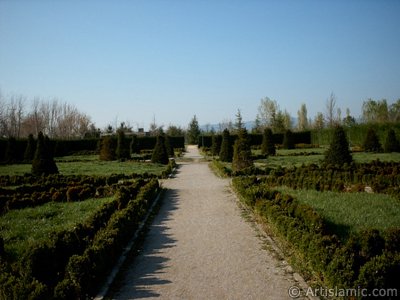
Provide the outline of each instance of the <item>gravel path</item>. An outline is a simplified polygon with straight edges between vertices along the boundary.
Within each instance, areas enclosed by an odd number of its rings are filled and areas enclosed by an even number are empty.
[[[288,288],[294,285],[298,286],[302,279],[291,271],[290,267],[283,261],[278,259],[274,253],[266,249],[265,244],[257,235],[257,229],[245,220],[236,202],[236,197],[229,188],[229,180],[218,178],[210,171],[207,163],[199,162],[200,158],[197,147],[188,147],[186,158],[192,158],[191,162],[182,163],[175,178],[166,180],[163,184],[167,189],[161,209],[151,225],[142,249],[122,277],[119,290],[113,295],[113,299],[159,298],[164,299],[291,299],[288,294]]]

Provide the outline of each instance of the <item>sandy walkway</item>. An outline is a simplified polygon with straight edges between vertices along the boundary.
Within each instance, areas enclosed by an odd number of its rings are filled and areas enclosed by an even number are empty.
[[[199,156],[197,148],[189,147],[186,157],[194,158],[194,162],[182,163],[176,178],[165,181],[164,186],[168,189],[159,213],[152,224],[141,252],[125,273],[120,289],[112,298],[117,299],[157,298],[166,299],[291,299],[288,295],[288,288],[297,284],[292,274],[286,271],[288,267],[268,251],[262,249],[263,245],[252,225],[243,219],[235,197],[230,190],[228,180],[217,178],[209,169],[207,164],[198,162]]]

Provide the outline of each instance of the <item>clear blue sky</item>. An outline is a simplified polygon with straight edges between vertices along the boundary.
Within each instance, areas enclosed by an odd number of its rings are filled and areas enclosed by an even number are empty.
[[[371,1],[260,1],[176,0],[154,1],[24,1],[0,0],[0,88],[3,94],[23,94],[29,99],[38,96],[47,99],[56,98],[73,104],[90,116],[97,126],[102,127],[115,121],[129,121],[133,125],[148,127],[155,115],[157,124],[174,124],[186,127],[193,115],[197,115],[200,124],[213,123],[235,118],[236,111],[240,108],[244,121],[255,120],[260,99],[267,96],[275,100],[295,118],[302,102],[307,104],[309,118],[319,111],[325,112],[325,103],[332,91],[336,94],[338,106],[344,111],[348,107],[356,117],[360,115],[362,102],[369,98],[379,99],[386,98],[390,104],[400,98],[400,1],[393,0]]]

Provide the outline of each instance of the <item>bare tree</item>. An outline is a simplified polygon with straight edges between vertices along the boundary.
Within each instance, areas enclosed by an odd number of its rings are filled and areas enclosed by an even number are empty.
[[[326,104],[326,120],[329,127],[333,127],[335,123],[335,119],[336,101],[336,97],[333,92],[332,92],[329,98],[327,99]]]

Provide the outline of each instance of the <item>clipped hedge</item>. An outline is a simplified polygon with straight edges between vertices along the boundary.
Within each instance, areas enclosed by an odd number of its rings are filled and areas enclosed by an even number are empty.
[[[292,140],[294,144],[311,144],[311,131],[305,131],[303,132],[292,132]],[[212,135],[200,135],[198,139],[198,146],[201,147],[212,148]],[[248,134],[249,142],[250,146],[261,146],[262,142],[263,136],[262,134]],[[284,138],[284,133],[274,133],[272,136],[272,140],[274,144],[283,144]],[[233,145],[238,136],[234,134],[231,135]],[[221,137],[222,139],[222,135],[215,135]]]
[[[302,204],[292,197],[269,189],[267,185],[256,177],[236,177],[232,182],[235,189],[239,194],[243,202],[257,214],[274,227],[277,234],[285,240],[300,253],[315,274],[319,275],[320,279],[328,286],[342,288],[356,288],[360,286],[367,289],[393,288],[400,289],[400,282],[394,279],[400,277],[400,257],[399,246],[400,232],[399,228],[388,230],[383,233],[373,229],[366,230],[358,234],[354,234],[346,241],[339,240],[336,235],[329,232],[325,220],[310,206]]]
[[[7,253],[2,253],[0,259],[0,298],[11,299],[82,299],[94,294],[102,280],[108,273],[128,240],[147,211],[159,188],[158,179],[147,180],[139,179],[130,184],[121,187],[117,190],[114,201],[104,204],[89,218],[82,223],[76,225],[73,229],[53,233],[46,242],[39,244],[33,244],[27,249],[19,262],[12,262],[7,259]]]

